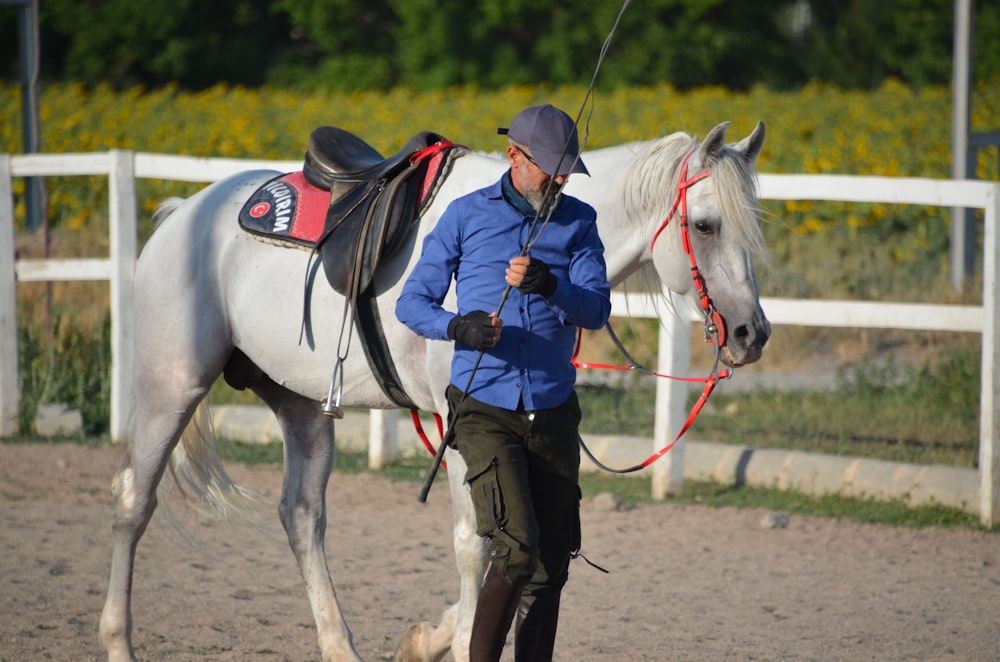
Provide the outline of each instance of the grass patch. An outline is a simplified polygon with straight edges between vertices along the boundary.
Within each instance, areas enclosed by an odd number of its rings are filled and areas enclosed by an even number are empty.
[[[6,437],[0,437],[0,444],[21,444],[52,445],[73,444],[87,447],[96,448],[105,446],[114,445],[108,435],[91,435],[68,437],[60,436],[50,437],[40,436],[32,434],[21,434],[21,435]],[[125,447],[121,446],[124,453]]]
[[[976,467],[978,451],[979,352],[962,348],[918,368],[889,360],[881,364],[869,363],[842,370],[833,391],[754,391],[727,395],[724,385],[713,394],[708,405],[687,435],[693,439],[760,448],[783,449],[908,463]],[[652,380],[630,380],[614,387],[587,387],[579,389],[584,417],[582,427],[586,433],[650,436],[655,416],[655,395]],[[692,393],[690,406],[699,394]]]
[[[280,468],[283,464],[283,443],[249,443],[220,439],[217,443],[217,450],[221,458],[229,462],[236,462],[252,466],[260,466]],[[338,464],[340,460],[340,454],[338,454]]]
[[[63,403],[81,411],[84,423],[84,432],[89,435],[107,434],[111,405],[109,372],[111,363],[110,332],[110,315],[106,315],[92,331],[82,329],[56,316],[50,329],[46,330],[42,325],[24,325],[19,328],[18,340],[20,389],[19,413],[21,429],[29,431],[40,406],[46,403]]]
[[[815,497],[791,491],[747,486],[731,486],[710,482],[685,481],[684,496],[668,497],[667,503],[720,507],[757,508],[848,520],[863,523],[916,527],[959,527],[983,529],[976,515],[957,509],[938,505],[910,507],[900,500],[887,501],[841,497],[836,495]],[[651,497],[651,479],[645,476],[629,477],[601,473],[583,472],[580,479],[581,491],[586,499],[605,492],[615,493],[626,506],[660,504]],[[379,471],[371,471],[367,465],[368,459],[365,453],[338,452],[334,471],[347,474],[374,473],[389,479],[414,484],[414,499],[432,461],[430,456],[405,458]],[[220,454],[225,460],[272,465],[281,461],[281,444],[256,445],[239,442],[224,441],[219,444]],[[444,493],[446,477],[442,470],[437,477],[437,490]],[[1000,531],[999,524],[993,530]]]

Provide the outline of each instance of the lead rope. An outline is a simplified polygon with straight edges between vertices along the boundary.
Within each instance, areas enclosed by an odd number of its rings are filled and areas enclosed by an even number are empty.
[[[692,408],[683,426],[672,441],[640,463],[624,469],[618,469],[607,466],[598,460],[589,449],[581,438],[580,446],[589,459],[599,468],[610,473],[623,474],[630,473],[643,469],[659,459],[673,448],[692,425],[720,380],[731,378],[732,369],[719,370],[721,352],[717,337],[712,343],[714,350],[714,361],[712,369],[707,377],[679,377],[657,372],[643,366],[631,357],[618,338],[609,322],[605,327],[616,348],[627,361],[627,365],[616,365],[596,363],[579,362],[575,353],[572,362],[574,366],[581,369],[596,368],[630,371],[635,370],[650,376],[694,383],[703,382],[705,385],[700,396]],[[578,333],[577,354],[579,351],[582,331]],[[706,329],[706,334],[713,333],[717,335],[717,331],[711,332]]]
[[[453,424],[471,389],[473,379],[485,353],[481,350],[473,367],[465,388],[453,412],[450,413],[447,429],[437,449],[434,460],[429,470],[418,496],[420,502],[426,502],[427,497],[443,459],[444,453],[454,437]],[[585,109],[590,101],[590,112],[584,125],[584,135],[580,137],[580,148],[576,160],[586,145],[586,140],[589,135],[589,123],[594,107],[592,99],[597,77],[611,43],[630,0],[625,0],[617,16],[613,26],[602,46],[592,78],[572,128],[577,131]],[[526,255],[544,230],[554,210],[561,187],[556,187],[553,178],[547,184],[542,203],[529,229],[528,235],[520,255]],[[496,313],[498,317],[507,300],[511,288],[508,284],[502,294]],[[556,167],[557,173],[564,160],[571,136],[569,136]],[[539,227],[543,213],[545,218]]]

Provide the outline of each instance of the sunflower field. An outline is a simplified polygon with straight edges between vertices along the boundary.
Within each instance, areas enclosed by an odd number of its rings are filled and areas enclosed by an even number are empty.
[[[384,153],[392,153],[417,131],[430,129],[477,150],[494,151],[501,147],[495,131],[523,106],[549,101],[574,113],[586,94],[584,88],[512,87],[494,93],[467,87],[419,92],[403,88],[387,92],[303,93],[285,89],[251,89],[218,85],[201,92],[184,92],[172,87],[153,90],[133,88],[118,92],[109,87],[60,84],[45,87],[40,98],[43,153],[90,152],[118,149],[186,155],[257,159],[298,159],[304,152],[310,130],[326,123],[353,131]],[[593,149],[662,136],[678,130],[701,136],[720,121],[732,121],[731,136],[745,136],[760,119],[768,125],[768,135],[759,165],[764,173],[839,174],[945,178],[950,177],[951,145],[951,97],[948,88],[911,89],[891,80],[874,91],[848,91],[817,83],[794,92],[776,92],[761,88],[738,94],[716,87],[681,93],[668,86],[618,89],[604,94],[599,91],[584,112],[586,148]],[[856,228],[880,224],[891,214],[884,209],[859,210],[838,218],[812,215],[809,203],[791,201],[772,211],[785,229],[801,234],[822,233],[839,224]],[[89,217],[103,213],[98,186],[80,182],[51,190],[49,214],[54,228],[67,225],[81,228]],[[20,86],[0,82],[0,150],[11,153],[22,152]],[[972,132],[997,131],[1000,120],[1000,81],[981,82],[974,91]],[[984,150],[979,154],[978,177],[998,179],[996,151]],[[148,210],[156,205],[154,189],[143,205]],[[18,206],[18,217],[23,220],[23,206]]]

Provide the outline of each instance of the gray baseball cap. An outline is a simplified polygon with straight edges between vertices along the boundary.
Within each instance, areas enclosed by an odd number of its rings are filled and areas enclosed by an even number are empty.
[[[513,120],[509,128],[498,128],[498,134],[507,136],[516,143],[530,149],[532,157],[543,172],[551,176],[568,175],[572,173],[590,174],[579,156],[580,151],[578,139],[573,120],[563,111],[550,104],[544,104],[523,109]]]

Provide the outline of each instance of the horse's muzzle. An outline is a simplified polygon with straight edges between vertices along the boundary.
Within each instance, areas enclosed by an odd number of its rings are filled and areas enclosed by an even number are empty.
[[[754,363],[760,360],[771,333],[771,325],[765,316],[761,315],[750,323],[737,325],[729,330],[722,354],[722,359],[725,364],[731,367],[738,367]]]

